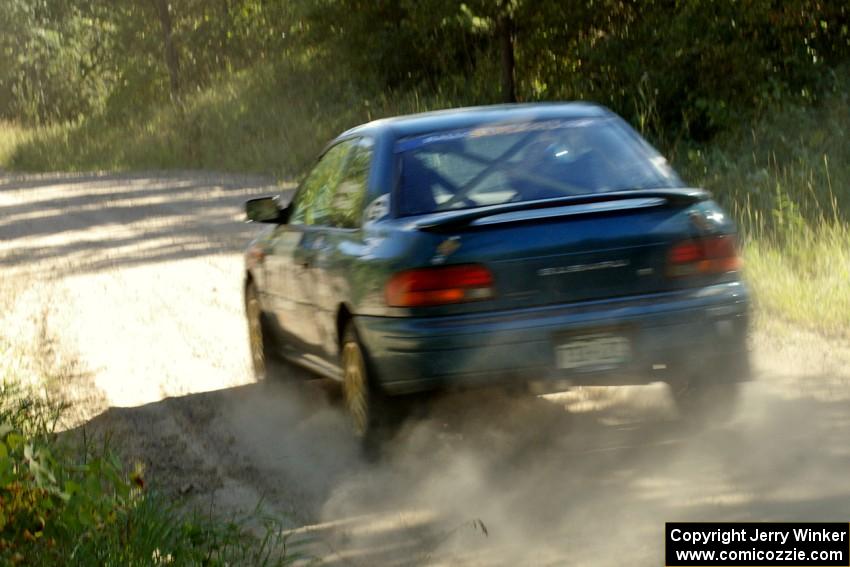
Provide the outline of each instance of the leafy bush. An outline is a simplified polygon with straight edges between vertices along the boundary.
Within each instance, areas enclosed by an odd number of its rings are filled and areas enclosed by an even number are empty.
[[[298,557],[287,545],[278,522],[255,513],[245,518],[226,522],[170,504],[147,488],[141,469],[136,469],[127,474],[119,460],[105,448],[74,448],[58,442],[53,430],[63,407],[7,381],[0,388],[0,564],[43,565],[287,565]],[[261,519],[262,527],[258,535],[247,526]]]
[[[739,222],[744,242],[747,274],[762,312],[831,333],[846,334],[850,328],[850,217],[850,170],[843,165],[850,162],[850,145],[846,142],[850,124],[846,78],[837,90],[817,106],[777,105],[760,120],[747,127],[729,131],[720,139],[708,146],[692,146],[679,153],[679,168],[690,182],[710,189]],[[846,70],[839,70],[838,75],[846,75]]]

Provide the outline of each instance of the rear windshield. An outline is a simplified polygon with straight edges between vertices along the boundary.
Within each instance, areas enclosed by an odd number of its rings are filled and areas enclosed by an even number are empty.
[[[587,119],[557,120],[495,125],[470,129],[441,132],[399,141],[396,146],[400,167],[398,199],[399,213],[403,216],[592,193],[640,189],[682,187],[681,181],[658,153],[621,120],[613,117]]]

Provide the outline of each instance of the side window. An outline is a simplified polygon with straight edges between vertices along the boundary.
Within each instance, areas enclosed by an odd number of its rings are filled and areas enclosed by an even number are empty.
[[[363,212],[363,203],[366,192],[372,157],[372,141],[368,139],[361,139],[356,144],[350,154],[341,180],[337,186],[330,204],[330,225],[342,228],[356,228],[360,226]]]
[[[303,182],[298,192],[290,220],[291,224],[313,225],[329,223],[331,201],[342,176],[345,159],[355,141],[346,141],[332,147],[322,156]]]

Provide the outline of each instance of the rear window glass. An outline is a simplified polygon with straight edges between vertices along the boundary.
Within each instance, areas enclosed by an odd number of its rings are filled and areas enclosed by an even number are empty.
[[[544,121],[495,125],[470,129],[440,132],[399,141],[396,146],[400,168],[399,211],[403,216],[500,204],[620,190],[681,187],[682,183],[663,158],[619,118],[602,118]]]

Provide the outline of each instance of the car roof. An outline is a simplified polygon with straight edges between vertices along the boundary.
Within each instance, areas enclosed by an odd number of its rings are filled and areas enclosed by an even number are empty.
[[[552,119],[568,119],[610,116],[610,111],[603,107],[595,104],[579,102],[541,103],[507,104],[449,109],[393,117],[376,120],[350,129],[340,135],[337,139],[361,135],[389,135],[399,138],[421,135],[437,131],[472,128],[485,125],[508,122],[525,122]]]

